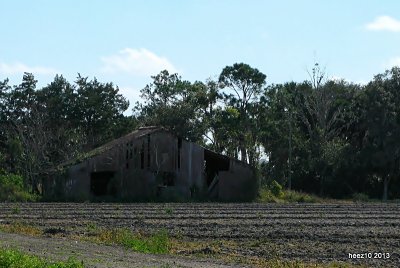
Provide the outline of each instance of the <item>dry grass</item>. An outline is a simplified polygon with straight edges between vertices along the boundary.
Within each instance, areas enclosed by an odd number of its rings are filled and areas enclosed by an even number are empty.
[[[135,233],[128,229],[121,228],[113,229],[101,229],[94,226],[89,226],[87,229],[91,231],[86,235],[82,235],[73,238],[75,239],[82,240],[95,243],[115,245],[121,245],[128,248],[138,252],[147,253],[157,254],[162,253],[169,253],[170,243],[170,239],[166,231],[162,230],[156,233],[150,235],[146,235],[138,233]]]
[[[319,268],[359,268],[364,266],[335,262],[327,264],[320,264],[297,261],[290,261],[282,260],[278,255],[270,259],[253,256],[245,256],[235,253],[241,246],[240,242],[229,240],[219,240],[207,241],[203,240],[195,241],[189,241],[180,236],[173,238],[168,236],[166,232],[161,232],[151,235],[145,235],[132,232],[126,229],[103,229],[99,228],[95,225],[87,225],[87,231],[79,236],[73,235],[67,235],[67,238],[84,241],[102,244],[106,244],[121,245],[138,252],[158,254],[158,253],[190,256],[214,258],[230,263],[238,263],[253,266],[251,267],[292,268],[304,268],[308,267]],[[15,223],[13,224],[6,224],[0,225],[0,231],[35,236],[42,236],[44,232],[38,228],[21,223]]]
[[[251,266],[252,267],[263,268],[267,267],[274,268],[309,268],[307,267],[316,268],[362,268],[367,266],[338,262],[334,262],[326,264],[320,264],[309,262],[283,260],[278,256],[276,256],[271,259],[267,259],[262,257],[250,256],[245,256],[235,253],[241,246],[240,242],[229,240],[215,240],[210,242],[204,241],[187,241],[175,238],[171,240],[170,254],[179,255],[193,255],[199,257],[217,258],[228,263],[238,263]]]
[[[43,234],[43,231],[40,229],[36,227],[22,223],[23,222],[14,222],[16,223],[6,224],[0,224],[0,231],[6,232],[9,233],[14,233],[27,235],[34,236],[39,236]]]

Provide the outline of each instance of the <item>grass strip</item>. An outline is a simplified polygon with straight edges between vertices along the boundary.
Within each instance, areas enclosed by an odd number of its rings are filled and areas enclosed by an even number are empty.
[[[124,228],[108,229],[100,228],[94,224],[88,224],[86,232],[82,235],[76,236],[67,236],[71,239],[82,240],[100,244],[121,245],[134,251],[143,253],[160,254],[186,255],[199,257],[216,258],[231,263],[238,263],[250,265],[259,268],[263,267],[280,268],[303,268],[307,267],[322,268],[353,268],[368,267],[364,265],[359,265],[343,262],[324,263],[320,264],[297,261],[282,260],[279,256],[267,259],[263,257],[243,256],[236,253],[236,249],[242,245],[236,241],[221,240],[209,241],[188,241],[182,238],[174,237],[169,236],[165,229],[150,235],[139,234]],[[8,232],[40,236],[38,228],[20,223],[8,225],[0,225],[0,230]],[[3,266],[0,260],[0,268],[7,267],[35,267],[50,267],[54,268],[63,267],[84,267],[82,266],[57,266],[23,266],[19,265],[9,266]],[[73,261],[71,265],[77,265]]]
[[[166,231],[164,230],[159,231],[151,235],[144,235],[137,233],[132,232],[131,230],[122,228],[106,230],[99,230],[92,236],[87,240],[94,242],[99,242],[109,244],[117,244],[133,250],[137,252],[157,254],[165,254],[170,252],[170,239]]]
[[[23,253],[21,251],[13,249],[0,249],[0,267],[3,268],[63,268],[84,268],[83,263],[71,258],[64,262],[60,261],[61,262],[49,262],[48,260],[36,256]]]

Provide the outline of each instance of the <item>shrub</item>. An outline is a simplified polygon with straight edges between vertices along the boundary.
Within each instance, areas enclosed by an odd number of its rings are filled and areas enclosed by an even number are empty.
[[[268,187],[265,186],[260,188],[259,193],[258,201],[260,202],[271,203],[275,203],[279,202],[279,200],[271,191]]]
[[[262,202],[273,203],[281,202],[284,195],[284,193],[282,189],[282,187],[277,181],[273,180],[270,184],[262,186],[263,187],[259,188],[258,201]]]
[[[283,196],[282,186],[276,181],[274,179],[269,186],[269,190],[270,189],[272,194],[277,197],[278,197],[278,198]]]
[[[22,190],[23,188],[23,177],[15,174],[9,173],[2,171],[0,171],[0,185],[6,186],[11,185],[12,185],[16,188],[14,189]]]
[[[0,201],[6,201],[13,202],[20,201],[24,202],[29,201],[36,201],[38,198],[38,196],[29,193],[24,187],[23,178],[19,175],[14,174],[5,172],[0,170]]]

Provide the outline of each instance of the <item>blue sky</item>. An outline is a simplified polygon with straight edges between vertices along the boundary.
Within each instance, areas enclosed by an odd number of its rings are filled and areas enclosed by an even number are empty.
[[[247,63],[266,74],[268,83],[280,83],[290,81],[302,81],[308,78],[307,69],[311,69],[315,60],[325,67],[328,76],[363,83],[369,81],[373,76],[395,65],[400,65],[400,1],[357,0],[315,1],[200,0],[184,1],[173,0],[163,1],[96,0],[64,1],[39,0],[33,1],[4,0],[0,2],[0,28],[1,32],[0,51],[0,81],[8,77],[12,84],[20,83],[23,71],[33,72],[39,81],[39,87],[50,83],[56,73],[62,74],[70,81],[74,81],[78,72],[85,76],[96,77],[103,82],[114,82],[131,102],[138,100],[139,90],[151,81],[151,76],[164,69],[181,74],[183,78],[192,81],[216,77],[225,66],[238,62]]]

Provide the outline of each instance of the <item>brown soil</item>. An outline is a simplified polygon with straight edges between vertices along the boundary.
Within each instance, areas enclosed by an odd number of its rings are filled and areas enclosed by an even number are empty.
[[[66,260],[71,257],[84,262],[85,267],[107,268],[146,267],[155,267],[166,268],[172,267],[192,267],[196,268],[209,267],[223,268],[234,267],[244,267],[242,266],[226,265],[219,262],[206,259],[198,260],[176,256],[146,254],[136,253],[122,247],[101,245],[85,242],[56,238],[33,237],[15,234],[4,233],[0,232],[0,246],[7,248],[18,249],[24,252],[53,260]]]
[[[90,228],[128,228],[135,232],[152,233],[164,229],[188,248],[175,249],[177,254],[191,256],[211,256],[218,255],[226,260],[228,256],[234,256],[245,263],[251,259],[268,259],[275,258],[317,263],[340,262],[359,264],[365,264],[372,267],[400,267],[400,204],[369,203],[365,204],[261,204],[255,203],[243,204],[233,203],[225,204],[217,203],[159,204],[153,203],[147,204],[61,203],[30,203],[28,204],[0,204],[0,224],[10,224],[18,222],[35,226],[47,234],[54,232],[69,237],[90,235]],[[349,253],[390,253],[390,259],[373,258],[369,259],[349,259]],[[204,245],[199,247],[189,245]]]

